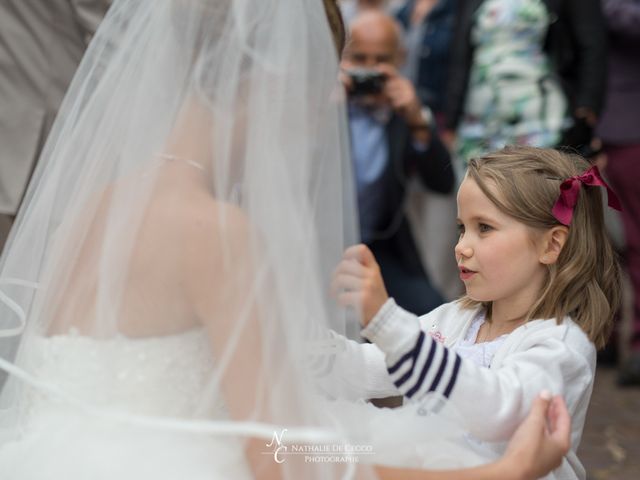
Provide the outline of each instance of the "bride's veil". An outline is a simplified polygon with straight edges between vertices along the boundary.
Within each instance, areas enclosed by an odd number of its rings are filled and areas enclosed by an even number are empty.
[[[46,397],[73,411],[162,430],[269,440],[284,427],[291,442],[333,441],[345,432],[317,400],[309,358],[333,345],[324,338],[329,329],[344,333],[344,314],[335,308],[328,292],[329,279],[346,244],[355,241],[355,217],[342,92],[338,85],[337,56],[322,0],[115,0],[81,63],[44,150],[0,264],[0,365],[6,376],[0,399],[0,442],[12,439],[30,417],[32,399]],[[42,375],[42,342],[52,338],[88,339],[97,345],[117,339],[132,342],[175,337],[203,328],[214,359],[187,411],[177,418],[106,404],[70,385]],[[335,478],[347,468],[341,464],[308,465],[289,461],[281,467],[286,478]],[[107,380],[137,373],[135,361],[125,373],[121,362],[99,365],[98,374]],[[168,364],[165,368],[184,368],[184,376],[199,374],[200,365]],[[214,406],[221,397],[228,415],[221,418]],[[152,404],[158,392],[138,392]]]

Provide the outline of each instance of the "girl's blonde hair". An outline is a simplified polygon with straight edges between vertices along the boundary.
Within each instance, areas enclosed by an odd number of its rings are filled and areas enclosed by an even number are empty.
[[[537,318],[557,318],[559,323],[567,314],[580,326],[597,348],[603,348],[611,331],[614,316],[620,304],[620,272],[617,258],[605,231],[603,199],[603,188],[582,185],[567,239],[556,264],[548,266],[547,279],[539,298],[528,311],[526,321]],[[473,179],[485,194],[501,211],[534,229],[545,230],[561,225],[552,214],[552,208],[559,195],[561,182],[569,177],[583,173],[591,165],[582,157],[553,150],[521,146],[511,146],[470,161],[467,173],[468,178]],[[481,305],[490,310],[490,302],[477,302],[465,295],[461,300],[463,307],[475,308]]]

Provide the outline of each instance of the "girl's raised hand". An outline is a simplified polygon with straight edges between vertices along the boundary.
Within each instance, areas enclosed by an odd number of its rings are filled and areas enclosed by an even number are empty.
[[[357,312],[361,325],[366,326],[389,298],[382,278],[379,266],[369,248],[362,243],[348,248],[344,253],[343,258],[335,270],[331,288],[340,305],[352,308]]]

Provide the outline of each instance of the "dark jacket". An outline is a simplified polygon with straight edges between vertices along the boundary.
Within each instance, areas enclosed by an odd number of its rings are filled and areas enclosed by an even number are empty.
[[[393,115],[386,128],[386,135],[388,143],[388,160],[379,185],[383,192],[384,204],[379,212],[378,224],[367,243],[379,263],[388,293],[395,298],[399,305],[411,312],[418,314],[432,310],[444,302],[441,296],[431,284],[423,266],[405,211],[405,206],[407,183],[410,177],[417,175],[426,187],[444,194],[453,191],[455,181],[448,151],[434,133],[426,151],[419,151],[414,148],[411,133],[406,124],[400,117]]]
[[[402,226],[406,222],[404,207],[408,178],[414,174],[418,176],[425,187],[437,192],[445,194],[452,192],[455,182],[453,169],[451,165],[449,153],[436,134],[433,135],[427,151],[419,152],[414,149],[410,131],[403,120],[399,117],[394,115],[387,126],[386,130],[389,148],[389,160],[383,174],[385,194],[384,212],[380,212],[379,220],[380,227],[375,234],[377,239],[385,240],[397,235]]]
[[[443,111],[445,104],[444,100],[446,92],[451,51],[451,45],[455,20],[454,16],[456,0],[440,0],[423,20],[424,32],[422,39],[416,86],[417,93],[422,103],[427,105],[436,112]],[[410,29],[410,19],[416,0],[410,0],[396,13],[396,17],[405,30]]]
[[[548,32],[544,47],[551,60],[555,72],[560,79],[572,110],[578,107],[587,107],[597,114],[602,110],[606,78],[606,31],[601,6],[599,0],[544,0],[553,20]],[[474,51],[470,38],[475,14],[484,0],[465,0],[458,3],[456,15],[456,24],[454,36],[446,108],[446,126],[455,130],[462,116]]]

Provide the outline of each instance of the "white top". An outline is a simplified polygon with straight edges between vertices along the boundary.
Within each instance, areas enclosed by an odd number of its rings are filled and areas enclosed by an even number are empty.
[[[463,359],[467,359],[479,366],[483,367],[490,368],[492,359],[497,351],[507,338],[508,334],[501,335],[493,340],[479,343],[476,343],[478,334],[481,326],[485,323],[486,319],[484,312],[480,312],[473,320],[465,335],[457,342],[453,348]]]
[[[568,317],[559,322],[555,319],[533,320],[521,325],[506,337],[493,356],[490,369],[481,367],[457,354],[453,348],[467,333],[479,310],[462,309],[458,302],[448,303],[419,318],[401,309],[391,298],[362,333],[364,337],[375,343],[383,352],[389,376],[399,391],[410,401],[418,401],[431,392],[442,395],[458,410],[465,427],[471,435],[484,442],[492,442],[491,447],[496,455],[501,455],[510,437],[528,413],[533,399],[544,389],[563,395],[572,418],[572,446],[561,466],[546,478],[552,479],[582,479],[586,477],[584,469],[576,455],[593,386],[596,358],[595,348],[581,328]],[[380,368],[373,357],[368,362],[369,368]]]

